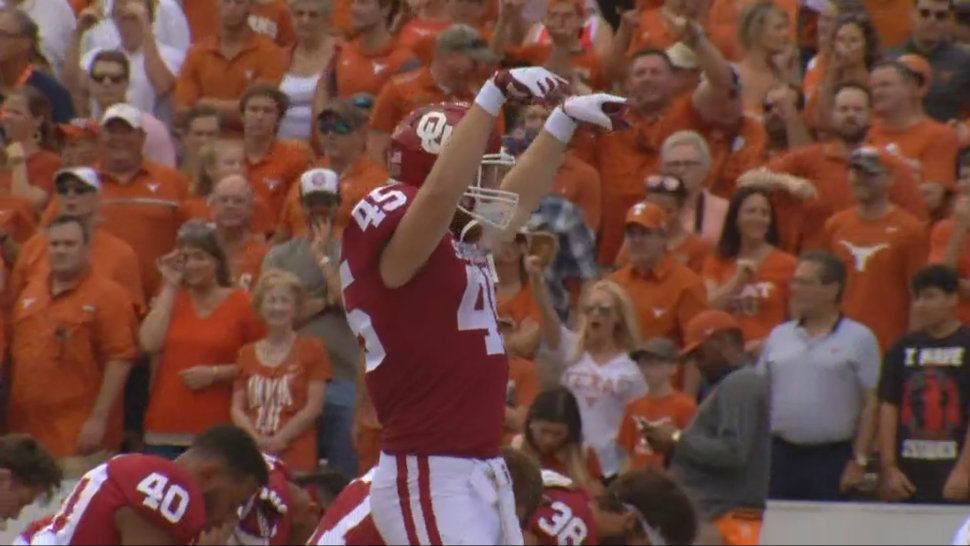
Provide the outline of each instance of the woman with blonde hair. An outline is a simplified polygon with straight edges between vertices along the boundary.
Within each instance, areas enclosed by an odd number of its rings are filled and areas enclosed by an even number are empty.
[[[301,314],[306,297],[305,291],[298,278],[289,272],[272,269],[263,274],[253,293],[253,305],[267,327],[267,336],[242,348],[236,362],[240,370],[234,389],[231,411],[232,421],[252,435],[263,451],[279,456],[292,472],[309,474],[317,469],[316,423],[323,410],[326,382],[331,378],[330,363],[324,344],[315,337],[299,335],[294,328]]]
[[[339,40],[331,34],[329,22],[333,4],[327,0],[288,0],[289,8],[292,14],[297,38],[296,43],[288,50],[290,62],[279,88],[289,99],[288,108],[279,123],[278,137],[285,139],[308,140],[314,136],[313,100],[320,78],[330,64],[338,48]]]
[[[793,43],[794,38],[791,32],[791,24],[788,13],[771,0],[762,0],[745,7],[738,25],[738,41],[744,54],[736,65],[740,76],[742,97],[745,111],[760,116],[763,110],[763,100],[768,91],[780,83],[795,83],[797,55]]]
[[[560,375],[560,383],[574,394],[578,402],[582,418],[584,435],[600,460],[604,476],[610,478],[620,472],[622,453],[616,441],[626,404],[646,393],[647,388],[641,373],[628,355],[640,342],[640,331],[634,306],[623,288],[611,281],[600,281],[592,285],[580,299],[578,328],[574,331],[564,326],[555,310],[543,276],[543,269],[537,257],[529,256],[525,263],[540,312],[540,348],[537,360],[554,367]]]

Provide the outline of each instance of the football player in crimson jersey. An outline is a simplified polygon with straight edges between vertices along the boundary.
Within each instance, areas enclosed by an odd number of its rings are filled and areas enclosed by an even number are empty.
[[[305,544],[312,534],[320,516],[320,512],[309,492],[295,483],[289,471],[281,460],[271,455],[264,455],[269,473],[268,483],[264,486],[240,508],[238,522],[229,541],[230,544],[258,546],[274,546],[290,544]]]
[[[370,492],[374,469],[346,486],[326,511],[315,532],[307,544],[312,545],[381,545],[386,544],[375,526],[371,515]],[[542,500],[542,480],[538,466],[530,459],[512,448],[503,448],[500,453],[507,467],[512,481],[516,506],[516,515],[520,523],[529,521]]]
[[[624,99],[608,95],[570,97],[549,117],[544,130],[496,188],[482,186],[480,167],[484,154],[499,152],[499,139],[493,123],[507,99],[528,103],[556,98],[565,82],[541,67],[500,71],[484,85],[472,106],[451,104],[426,107],[413,112],[393,132],[388,160],[393,183],[374,190],[355,206],[343,237],[340,272],[348,321],[365,348],[367,390],[383,428],[382,452],[373,476],[371,498],[377,527],[388,543],[443,543],[514,544],[523,541],[515,517],[510,481],[499,454],[509,365],[496,322],[493,276],[484,247],[468,240],[470,219],[485,227],[481,238],[512,237],[549,190],[568,143],[579,122],[590,122],[609,130],[621,125]]]
[[[50,522],[31,537],[31,544],[189,544],[195,542],[202,531],[221,526],[233,520],[239,507],[268,481],[268,468],[254,441],[245,431],[233,426],[223,425],[214,427],[196,439],[192,447],[173,461],[154,456],[131,454],[117,456],[84,475]]]

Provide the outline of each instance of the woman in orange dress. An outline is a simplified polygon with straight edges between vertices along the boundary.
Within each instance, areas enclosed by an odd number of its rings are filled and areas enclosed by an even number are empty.
[[[266,337],[241,349],[237,362],[241,372],[235,383],[231,414],[234,423],[252,434],[263,451],[280,457],[293,473],[311,473],[317,469],[316,423],[323,410],[326,383],[331,377],[329,357],[324,346],[317,338],[298,335],[294,327],[301,313],[301,303],[306,300],[303,287],[293,274],[278,270],[268,270],[261,278],[254,291],[253,303],[267,327]]]

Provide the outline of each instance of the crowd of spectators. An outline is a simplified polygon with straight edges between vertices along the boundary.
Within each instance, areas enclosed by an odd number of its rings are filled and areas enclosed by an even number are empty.
[[[540,64],[568,80],[574,93],[605,91],[628,97],[630,129],[609,134],[580,129],[547,194],[521,234],[493,249],[498,325],[511,359],[505,441],[598,495],[612,478],[629,469],[668,467],[729,544],[753,541],[766,499],[966,502],[970,495],[970,74],[970,3],[956,0],[280,0],[0,0],[0,128],[0,269],[6,431],[29,433],[61,460],[68,476],[77,476],[122,449],[175,457],[214,423],[234,422],[298,473],[311,474],[325,464],[351,477],[370,469],[379,454],[380,428],[363,386],[361,353],[341,305],[340,239],[359,199],[388,180],[386,151],[396,125],[414,108],[437,102],[468,100],[497,68]],[[517,157],[536,138],[550,109],[533,106],[504,110],[498,122],[506,152]]]

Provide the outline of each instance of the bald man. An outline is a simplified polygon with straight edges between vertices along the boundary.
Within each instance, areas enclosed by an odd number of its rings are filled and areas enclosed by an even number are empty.
[[[218,181],[209,197],[209,204],[216,231],[228,259],[232,282],[249,291],[258,278],[262,262],[268,251],[268,247],[262,234],[256,234],[251,230],[250,223],[254,208],[255,194],[249,180],[243,175],[233,174]]]

